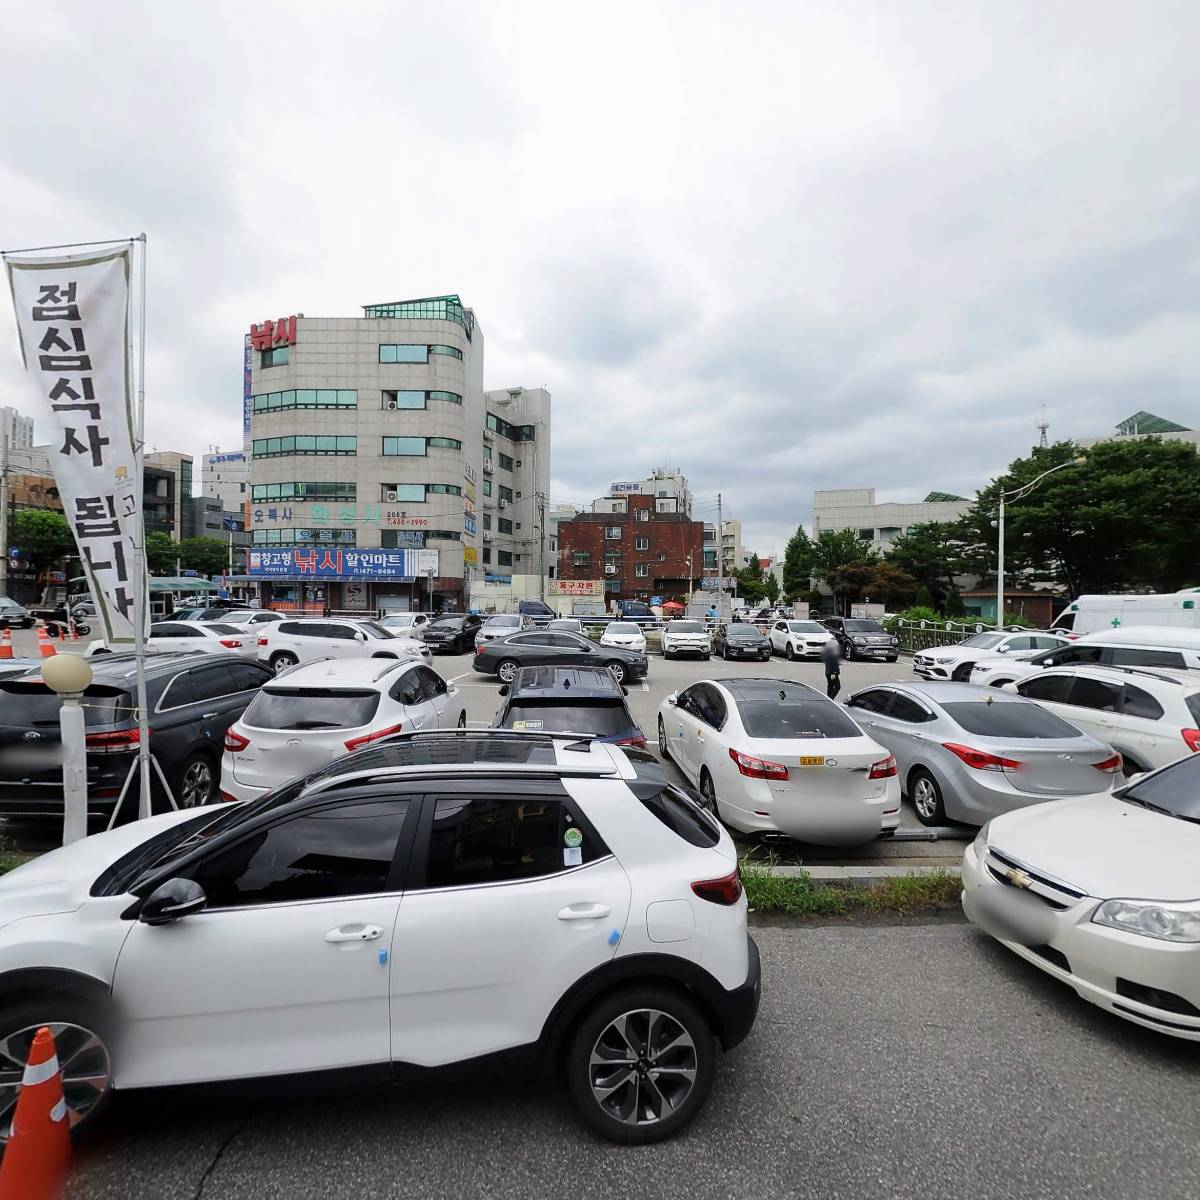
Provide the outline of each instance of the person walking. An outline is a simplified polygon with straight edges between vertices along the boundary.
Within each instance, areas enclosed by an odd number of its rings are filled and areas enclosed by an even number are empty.
[[[827,695],[831,700],[836,698],[841,688],[840,674],[841,658],[841,652],[839,644],[836,639],[830,638],[825,644],[822,650],[822,659],[824,667],[827,685]]]

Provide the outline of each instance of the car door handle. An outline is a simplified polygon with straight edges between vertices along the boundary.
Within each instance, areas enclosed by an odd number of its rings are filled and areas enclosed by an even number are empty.
[[[218,717],[221,714],[217,712],[202,713],[202,719],[210,719]]]
[[[610,906],[600,903],[580,903],[566,906],[558,912],[558,919],[562,921],[595,920],[606,918],[611,914]]]
[[[369,924],[355,924],[339,927],[328,931],[325,936],[325,942],[334,944],[369,941],[379,938],[383,932],[383,928],[377,925]]]

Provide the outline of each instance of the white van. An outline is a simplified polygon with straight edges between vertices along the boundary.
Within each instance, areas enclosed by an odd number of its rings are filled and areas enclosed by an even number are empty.
[[[1200,589],[1189,589],[1171,594],[1147,595],[1081,595],[1057,617],[1049,628],[1076,637],[1084,634],[1108,631],[1128,626],[1170,627],[1200,630]]]

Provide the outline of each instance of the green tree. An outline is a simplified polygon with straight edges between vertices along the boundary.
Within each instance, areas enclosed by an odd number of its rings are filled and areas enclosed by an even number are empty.
[[[853,529],[821,530],[816,540],[810,540],[811,554],[809,566],[812,576],[823,581],[836,598],[851,601],[859,597],[869,577],[870,570],[879,559],[869,540],[861,538]]]
[[[940,608],[954,589],[954,576],[966,573],[963,554],[967,536],[960,523],[944,522],[930,522],[912,526],[889,546],[885,556],[887,562],[911,576],[927,594],[924,599],[918,598],[917,602]]]
[[[171,575],[175,572],[177,552],[177,547],[168,534],[161,532],[152,532],[146,535],[145,546],[148,571],[153,575]]]
[[[179,561],[183,568],[197,571],[204,576],[220,574],[228,565],[228,544],[221,539],[210,537],[196,537],[182,540],[178,545]]]
[[[55,567],[75,551],[75,543],[70,525],[60,513],[47,510],[18,510],[11,515],[8,528],[9,546],[2,549],[5,554],[12,545],[18,548],[22,557],[28,560],[36,571],[40,571]]]
[[[798,599],[809,590],[813,552],[812,542],[803,528],[799,527],[786,544],[783,562],[783,591],[785,599],[791,602]]]
[[[769,573],[765,575],[764,584],[765,594],[768,601],[773,605],[777,603],[780,595],[780,586],[778,578],[774,573]]]
[[[865,594],[882,603],[890,610],[896,610],[913,602],[918,590],[918,582],[910,573],[889,562],[881,562],[873,567],[872,576],[866,588]]]

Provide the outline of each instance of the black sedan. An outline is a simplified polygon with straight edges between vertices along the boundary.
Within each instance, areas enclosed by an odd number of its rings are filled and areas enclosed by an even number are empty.
[[[423,628],[422,637],[432,653],[468,653],[475,649],[475,636],[482,624],[482,618],[475,614],[455,614],[438,617]]]
[[[644,678],[649,667],[646,654],[617,647],[602,647],[582,636],[566,632],[537,630],[516,633],[484,643],[478,647],[473,666],[477,672],[497,675],[502,683],[511,684],[522,666],[586,666],[607,668],[618,683]]]
[[[727,660],[743,658],[767,661],[771,658],[771,645],[768,639],[756,625],[739,622],[718,625],[713,637],[712,652]]]

